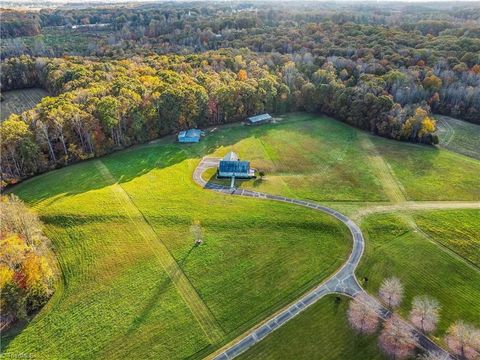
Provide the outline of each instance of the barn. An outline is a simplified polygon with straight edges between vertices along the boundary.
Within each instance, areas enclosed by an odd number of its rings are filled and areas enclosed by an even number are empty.
[[[217,178],[250,178],[254,177],[254,170],[250,168],[250,161],[242,161],[238,158],[237,154],[233,152],[229,152],[219,163],[217,174]]]
[[[178,141],[182,143],[196,143],[200,141],[201,134],[202,134],[201,130],[197,129],[190,129],[188,130],[179,132],[178,137]]]
[[[272,116],[270,114],[266,113],[264,114],[262,114],[249,117],[247,119],[248,124],[253,125],[262,124],[270,122],[272,120]]]

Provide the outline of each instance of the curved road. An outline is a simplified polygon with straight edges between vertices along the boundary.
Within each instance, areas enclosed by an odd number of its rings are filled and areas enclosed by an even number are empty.
[[[362,293],[378,304],[376,299],[372,298],[362,289],[355,276],[355,270],[359,263],[364,250],[364,239],[360,228],[349,218],[335,210],[309,201],[300,200],[242,189],[232,188],[208,182],[201,177],[204,171],[213,167],[217,167],[221,159],[204,157],[193,173],[193,180],[199,185],[206,189],[226,194],[264,199],[290,203],[326,213],[338,219],[348,227],[352,235],[353,241],[353,247],[347,262],[327,280],[308,292],[280,311],[239,337],[233,344],[229,345],[214,356],[214,360],[223,360],[232,359],[245,351],[260,341],[279,327],[327,294],[336,293],[354,297]],[[420,347],[426,350],[434,350],[443,353],[445,359],[451,358],[447,352],[439,347],[423,334],[412,328],[412,330],[417,337]],[[384,319],[392,314],[380,304],[381,312],[380,316]]]

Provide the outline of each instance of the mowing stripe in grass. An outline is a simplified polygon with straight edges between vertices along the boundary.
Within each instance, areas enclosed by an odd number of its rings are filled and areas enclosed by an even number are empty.
[[[381,155],[380,155],[375,146],[370,139],[365,133],[359,133],[360,145],[368,154],[368,160],[376,172],[385,193],[391,202],[402,202],[407,201],[398,182],[391,172],[390,168]]]
[[[405,203],[406,199],[402,192],[398,181],[391,171],[388,165],[381,155],[379,154],[374,145],[369,138],[362,133],[361,135],[361,146],[370,153],[369,158],[371,161],[371,165],[376,169],[385,192],[391,201],[395,203]],[[480,268],[452,250],[436,241],[430,236],[420,229],[411,215],[407,213],[399,213],[398,216],[410,227],[412,231],[420,233],[423,237],[435,245],[441,250],[469,267],[473,270],[478,272]],[[469,205],[474,205],[479,203],[474,203]],[[361,213],[356,215],[361,217]],[[366,212],[368,213],[368,208]]]
[[[450,248],[440,243],[420,228],[415,221],[412,215],[405,213],[396,213],[414,232],[418,233],[424,237],[428,241],[435,245],[442,251],[459,261],[473,270],[480,274],[480,269],[479,267]]]
[[[181,268],[175,260],[163,242],[157,235],[142,213],[133,202],[128,194],[119,184],[101,160],[96,160],[95,165],[98,170],[105,180],[111,183],[111,187],[117,199],[122,203],[124,211],[134,224],[138,234],[146,240],[153,242],[160,246],[152,247],[162,266],[174,285],[197,320],[208,338],[214,344],[219,342],[224,338],[224,333],[214,316],[199,295]]]

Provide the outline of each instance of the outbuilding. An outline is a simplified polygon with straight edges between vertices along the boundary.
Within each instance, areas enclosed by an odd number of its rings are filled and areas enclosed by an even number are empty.
[[[197,129],[191,129],[184,131],[180,131],[178,135],[178,141],[182,143],[196,143],[200,141],[201,134],[202,134],[201,130]]]
[[[247,118],[247,122],[252,125],[262,124],[270,122],[272,120],[272,116],[270,114],[266,113],[264,114],[263,114],[252,116]]]
[[[250,161],[242,161],[238,158],[237,154],[233,152],[229,152],[219,163],[217,174],[217,178],[242,178],[246,179],[251,178],[255,176],[254,170],[250,168]]]

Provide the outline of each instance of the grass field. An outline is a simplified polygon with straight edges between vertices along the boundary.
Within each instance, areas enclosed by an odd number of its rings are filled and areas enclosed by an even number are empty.
[[[376,294],[383,278],[396,275],[405,285],[405,298],[401,308],[401,314],[406,315],[410,308],[412,297],[418,295],[429,295],[438,299],[442,307],[440,324],[436,335],[443,335],[449,324],[459,318],[480,326],[480,320],[478,316],[480,312],[480,269],[454,256],[435,242],[448,242],[453,232],[456,236],[456,241],[449,241],[447,245],[460,253],[465,251],[464,243],[471,242],[465,247],[474,252],[478,242],[478,211],[450,211],[439,215],[441,211],[414,215],[414,218],[420,220],[419,225],[422,230],[432,233],[432,237],[426,237],[420,232],[412,230],[404,221],[402,217],[394,214],[378,214],[367,217],[362,224],[362,230],[366,238],[366,247],[364,256],[357,271],[357,277],[361,279],[368,278],[367,291]]]
[[[294,319],[239,357],[240,360],[289,359],[310,359],[341,360],[345,359],[354,360],[363,360],[386,359],[378,349],[376,336],[360,336],[352,330],[348,324],[346,313],[348,306],[348,298],[342,296],[340,303],[335,302],[335,295],[328,295],[320,300]]]
[[[241,158],[251,160],[251,166],[265,172],[265,178],[246,181],[238,181],[237,186],[276,194],[325,202],[366,202],[385,201],[389,200],[388,187],[384,186],[376,164],[372,164],[372,145],[375,150],[375,155],[380,154],[393,174],[404,196],[410,200],[480,200],[480,162],[446,150],[433,147],[399,142],[373,136],[355,129],[332,119],[304,114],[287,115],[289,121],[258,127],[232,127],[221,132],[220,138],[224,140],[230,138],[236,140],[212,147],[216,156],[221,156],[232,150],[238,153]],[[212,142],[220,139],[210,135],[206,140]],[[214,177],[214,170],[205,176]]]
[[[264,178],[241,182],[236,185],[265,192],[320,201],[348,213],[373,204],[411,200],[480,200],[480,161],[444,149],[403,143],[375,137],[328,118],[304,114],[292,114],[273,124],[251,127],[235,124],[208,131],[207,137],[197,144],[175,144],[171,137],[38,176],[15,187],[13,191],[38,211],[54,244],[63,274],[63,284],[45,309],[19,335],[3,338],[2,349],[9,355],[28,353],[37,357],[86,359],[95,358],[200,358],[242,333],[335,271],[345,261],[351,247],[349,232],[338,222],[317,212],[280,203],[226,196],[201,189],[192,182],[192,173],[202,156],[222,156],[232,150],[267,174]],[[416,233],[403,216],[375,214],[365,219],[362,227],[367,241],[365,254],[358,272],[358,278],[369,277],[367,290],[374,293],[385,276],[396,275],[406,284],[407,299],[400,311],[405,314],[414,295],[428,294],[438,298],[444,308],[438,336],[442,334],[450,322],[460,318],[479,324],[475,316],[480,310],[478,258],[478,210],[411,212],[420,229]],[[329,296],[300,317],[280,329],[251,351],[250,358],[277,358],[282,354],[289,354],[294,358],[341,358],[341,354],[351,354],[351,358],[380,358],[373,339],[354,337],[345,324],[345,301],[334,307]],[[204,243],[199,247],[192,246],[199,227]]]
[[[378,151],[389,165],[394,176],[403,190],[407,200],[480,200],[480,161],[446,150],[432,147],[412,144],[402,143],[380,138],[375,138],[374,143]]]
[[[45,90],[37,88],[32,89],[27,89],[7,91],[2,93],[4,100],[0,104],[1,110],[0,112],[1,116],[0,120],[2,121],[9,117],[12,114],[19,114],[34,107],[44,97],[50,95]]]
[[[28,181],[15,188],[15,192],[38,211],[54,244],[63,274],[64,285],[35,320],[14,338],[4,339],[2,346],[7,355],[27,353],[40,358],[144,358],[154,356],[164,358],[202,357],[222,343],[234,337],[329,275],[343,263],[351,246],[348,230],[328,216],[287,204],[230,197],[206,191],[193,184],[191,176],[205,145],[185,147],[160,142],[114,154],[101,160],[90,161],[48,173]],[[194,248],[193,223],[200,223],[204,244]]]
[[[365,153],[358,151],[359,143],[357,130],[344,124],[329,118],[317,117],[307,114],[294,114],[286,117],[288,121],[256,127],[234,127],[222,132],[221,138],[233,137],[239,140],[216,148],[212,156],[222,156],[229,151],[235,151],[241,158],[251,160],[251,166],[267,173],[265,178],[241,183],[242,187],[299,198],[326,201],[381,201],[387,199],[368,164]]]
[[[480,125],[478,125],[446,116],[438,115],[434,117],[437,119],[438,134],[440,139],[440,146],[444,147],[450,150],[478,159],[480,159]]]
[[[416,224],[430,237],[439,243],[458,254],[469,261],[480,269],[480,210],[457,210],[455,211],[437,211],[413,213]]]

